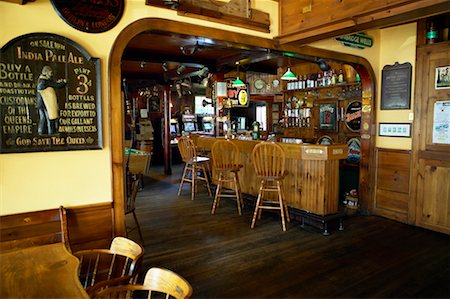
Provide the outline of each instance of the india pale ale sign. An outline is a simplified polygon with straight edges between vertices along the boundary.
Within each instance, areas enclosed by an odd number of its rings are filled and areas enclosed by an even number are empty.
[[[63,20],[71,26],[81,31],[92,33],[97,33],[106,31],[114,27],[119,21],[123,13],[124,7],[124,0],[51,0],[52,5]]]
[[[58,35],[47,33],[32,33],[14,39],[5,45],[0,52],[0,152],[5,153],[20,152],[57,151],[101,148],[102,144],[101,124],[100,67],[98,58],[93,58],[77,44],[66,38]]]

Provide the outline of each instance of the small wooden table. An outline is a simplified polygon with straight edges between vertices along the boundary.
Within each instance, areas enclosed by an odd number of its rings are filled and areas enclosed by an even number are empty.
[[[77,270],[79,262],[77,258],[68,252],[63,243],[52,244],[20,249],[0,254],[0,298],[90,298],[78,280]]]

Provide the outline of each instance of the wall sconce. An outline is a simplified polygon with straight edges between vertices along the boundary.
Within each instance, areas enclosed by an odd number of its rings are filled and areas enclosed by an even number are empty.
[[[203,99],[202,104],[203,107],[205,107],[209,105],[213,106],[213,104],[212,100],[210,101],[205,100],[207,99]]]

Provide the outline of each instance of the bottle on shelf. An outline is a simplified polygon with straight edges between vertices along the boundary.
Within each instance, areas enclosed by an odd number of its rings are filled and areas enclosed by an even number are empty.
[[[344,83],[344,76],[343,71],[341,68],[339,71],[338,78],[338,82],[336,82],[340,84]]]

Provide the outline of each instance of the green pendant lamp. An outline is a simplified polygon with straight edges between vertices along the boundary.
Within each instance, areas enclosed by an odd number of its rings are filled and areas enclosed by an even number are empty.
[[[296,80],[299,79],[295,75],[290,69],[290,68],[289,66],[286,72],[285,72],[281,78],[281,80],[290,81]]]
[[[246,87],[246,85],[239,77],[239,61],[235,62],[235,63],[237,66],[237,73],[238,75],[235,81],[232,83],[232,87],[239,88]]]

